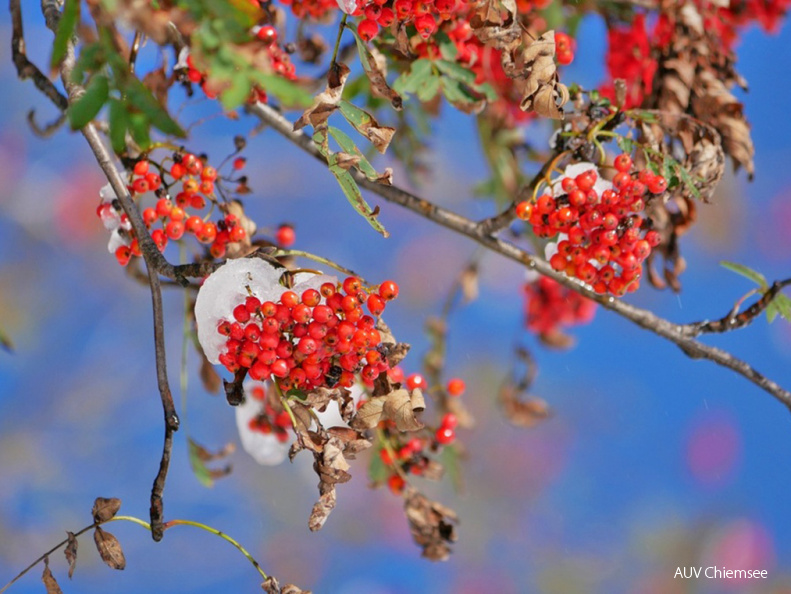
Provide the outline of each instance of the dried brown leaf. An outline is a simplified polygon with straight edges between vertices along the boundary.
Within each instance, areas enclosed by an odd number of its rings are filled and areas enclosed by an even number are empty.
[[[425,408],[425,404],[422,395],[418,389],[413,391],[414,396],[404,388],[395,390],[388,395],[385,400],[382,411],[382,417],[394,421],[399,431],[415,431],[421,429],[423,425],[414,414],[420,412]]]
[[[126,563],[122,548],[116,537],[110,533],[103,530],[98,526],[94,532],[94,540],[98,551],[103,561],[110,567],[114,569],[121,570],[125,569]]]
[[[213,365],[210,363],[201,349],[200,351],[201,355],[200,378],[205,390],[211,394],[218,394],[222,386],[222,381],[220,376]]]
[[[44,568],[42,576],[42,581],[45,586],[47,594],[62,594],[62,591],[57,582],[49,567],[48,562],[48,558],[46,555],[44,558]]]
[[[500,402],[507,420],[515,426],[524,427],[533,427],[550,416],[550,409],[546,402],[538,398],[532,398],[520,399],[518,391],[511,385],[505,385],[500,392]]]
[[[350,72],[349,68],[344,64],[335,63],[330,72],[326,89],[315,97],[313,105],[306,110],[295,123],[293,129],[298,130],[310,124],[316,131],[327,128],[327,119],[337,109],[342,97],[343,88]]]
[[[333,485],[320,495],[319,500],[315,503],[310,515],[308,524],[310,531],[317,531],[322,528],[336,504],[337,499],[335,487]]]
[[[525,78],[523,92],[523,98],[519,107],[524,111],[534,111],[545,117],[556,119],[563,119],[562,106],[569,100],[568,89],[558,80],[557,67],[554,59],[555,51],[554,31],[547,31],[525,49],[523,54]]]
[[[405,494],[405,512],[414,541],[423,548],[422,555],[430,560],[437,561],[445,560],[449,557],[451,550],[449,544],[455,542],[457,538],[454,525],[457,521],[457,517],[454,511],[426,497],[413,489],[409,489]]]
[[[361,430],[373,428],[378,424],[383,414],[383,409],[387,396],[377,396],[370,399],[359,409],[351,424],[353,428]]]
[[[77,558],[78,542],[75,536],[72,532],[67,532],[68,543],[65,549],[65,556],[69,566],[68,578],[71,579],[73,575],[76,566]]]
[[[281,588],[277,579],[271,576],[269,576],[261,585],[263,590],[268,594],[312,594],[311,591],[305,591],[291,584],[287,584]]]
[[[95,523],[106,522],[115,516],[121,507],[121,500],[117,498],[104,498],[100,497],[96,498],[92,510],[92,515]]]

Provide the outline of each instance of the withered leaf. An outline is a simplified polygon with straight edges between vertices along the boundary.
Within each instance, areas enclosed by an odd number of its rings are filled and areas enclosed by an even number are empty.
[[[75,536],[72,532],[67,532],[68,543],[64,551],[66,559],[69,565],[68,577],[71,579],[76,566],[77,556],[78,542]]]
[[[549,407],[545,401],[538,398],[533,398],[519,399],[517,390],[512,387],[507,385],[502,388],[500,392],[500,402],[507,420],[515,426],[524,427],[533,427],[550,416],[550,411]]]
[[[422,555],[430,560],[437,561],[447,560],[451,552],[449,544],[455,542],[457,538],[454,525],[457,521],[457,517],[454,511],[426,497],[413,489],[409,489],[405,494],[405,512],[414,541],[423,548]]]
[[[567,87],[558,81],[557,68],[554,58],[555,50],[554,31],[547,31],[525,49],[523,53],[524,67],[526,74],[523,92],[523,97],[520,107],[523,111],[536,111],[540,115],[555,119],[563,119],[563,113],[560,108],[568,101],[569,97]]]
[[[261,585],[263,590],[268,594],[312,594],[312,592],[303,590],[291,584],[287,584],[281,588],[277,579],[270,575]]]
[[[425,407],[425,402],[419,389],[413,390],[411,394],[405,389],[401,388],[393,391],[386,397],[382,411],[382,416],[386,419],[394,421],[399,431],[415,431],[421,429],[424,425],[416,418],[415,413],[421,412]]]
[[[200,369],[200,378],[205,389],[205,390],[211,394],[218,394],[222,385],[221,378],[214,366],[210,363],[201,349],[200,351],[202,357]]]
[[[45,586],[47,594],[62,594],[62,591],[57,582],[49,567],[48,562],[48,558],[46,555],[44,558],[44,570],[42,576],[42,581]]]
[[[125,569],[126,563],[125,558],[120,544],[116,537],[110,533],[103,530],[98,526],[94,532],[94,540],[98,551],[103,561],[110,567],[114,569],[121,570]]]
[[[379,423],[383,413],[383,408],[388,396],[373,397],[363,404],[350,424],[353,428],[361,430],[373,428]]]
[[[342,169],[347,171],[357,166],[361,160],[360,156],[353,155],[343,152],[339,151],[335,153],[335,164]]]
[[[317,531],[322,528],[336,504],[336,491],[334,486],[330,486],[320,496],[319,500],[315,503],[310,515],[308,524],[310,531]]]
[[[92,515],[95,523],[106,522],[115,516],[121,507],[121,500],[117,498],[106,498],[98,497],[95,500],[92,510]]]
[[[344,85],[350,73],[348,65],[335,63],[329,74],[327,88],[315,97],[313,105],[306,110],[295,123],[293,129],[298,130],[310,124],[316,131],[326,129],[329,116],[337,109],[341,100]]]

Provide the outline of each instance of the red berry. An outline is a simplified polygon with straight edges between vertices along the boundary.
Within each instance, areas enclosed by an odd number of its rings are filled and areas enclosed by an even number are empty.
[[[398,296],[399,292],[399,288],[398,284],[393,281],[388,280],[382,283],[379,288],[379,296],[386,301],[394,300]]]
[[[381,315],[385,308],[385,302],[380,296],[372,294],[368,298],[366,304],[368,309],[372,315],[377,316]]]
[[[242,227],[237,225],[232,228],[230,232],[230,236],[229,238],[231,242],[238,242],[243,241],[246,236],[246,232]]]
[[[267,45],[272,45],[277,39],[278,35],[277,31],[273,26],[269,25],[265,25],[260,28],[256,34],[257,37]]]
[[[459,396],[463,394],[466,389],[466,384],[462,379],[458,378],[453,378],[448,381],[447,388],[447,392],[452,396]]]
[[[438,429],[435,434],[435,439],[439,444],[443,445],[447,445],[451,443],[455,440],[455,432],[453,428],[443,426]]]
[[[166,227],[166,233],[169,239],[175,240],[179,240],[183,236],[185,229],[184,224],[180,221],[170,221]]]
[[[176,180],[180,179],[186,174],[186,170],[185,166],[180,163],[174,163],[171,167],[170,172],[171,176]]]
[[[145,176],[149,169],[149,162],[146,160],[141,160],[134,164],[133,170],[135,175],[141,176]]]
[[[126,266],[131,258],[131,251],[129,247],[121,245],[117,248],[115,252],[115,256],[118,262],[122,266]]]
[[[388,486],[394,494],[400,494],[403,490],[405,486],[405,481],[400,475],[394,474],[389,477],[388,482]]]
[[[424,390],[426,387],[426,382],[424,378],[421,374],[416,373],[409,376],[406,381],[409,390],[413,390],[417,388]]]
[[[624,153],[617,156],[614,161],[614,166],[617,171],[622,172],[627,172],[631,169],[632,165],[632,160],[629,155]]]
[[[276,242],[280,245],[284,247],[289,247],[295,243],[296,236],[294,229],[291,225],[281,225],[278,229],[276,235]]]
[[[534,207],[532,203],[527,201],[524,201],[517,204],[516,209],[516,215],[519,219],[529,221],[533,213]]]
[[[358,28],[358,33],[361,38],[366,42],[371,40],[377,35],[379,30],[379,26],[376,21],[366,18],[359,23]]]
[[[250,313],[247,309],[244,304],[240,304],[233,309],[233,315],[235,320],[241,323],[247,323],[250,319]]]

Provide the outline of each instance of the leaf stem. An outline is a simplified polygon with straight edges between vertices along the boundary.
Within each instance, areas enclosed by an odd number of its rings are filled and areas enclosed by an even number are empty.
[[[342,36],[343,31],[346,25],[348,15],[344,13],[340,23],[331,61],[330,66],[331,71],[336,62]]]

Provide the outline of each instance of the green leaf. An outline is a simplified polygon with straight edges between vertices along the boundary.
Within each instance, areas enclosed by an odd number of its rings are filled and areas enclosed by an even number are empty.
[[[683,182],[685,186],[693,195],[697,199],[701,199],[701,195],[699,191],[689,173],[684,167],[678,164],[677,171],[679,176]]]
[[[80,17],[80,0],[66,0],[64,6],[53,45],[53,51],[51,61],[51,66],[53,69],[58,66],[65,56],[68,45],[72,37]]]
[[[71,127],[76,130],[82,128],[92,121],[97,115],[107,100],[109,95],[109,82],[107,77],[103,74],[98,74],[93,76],[85,90],[85,93],[75,102],[69,106],[68,115]]]
[[[135,113],[129,115],[129,129],[133,139],[139,145],[141,149],[145,150],[150,146],[151,142],[149,130],[149,122],[144,114]]]
[[[720,265],[732,271],[745,277],[759,285],[765,292],[768,288],[768,284],[765,277],[760,273],[749,268],[749,267],[739,264],[727,261],[721,261]]]
[[[474,95],[467,86],[460,81],[446,77],[442,77],[441,82],[444,95],[448,101],[458,108],[464,111],[474,110],[476,106],[482,103],[482,99]]]
[[[122,154],[126,149],[126,132],[128,128],[129,122],[128,114],[124,105],[121,101],[114,99],[110,99],[109,106],[109,135],[112,147],[116,154]]]
[[[364,199],[356,182],[350,172],[345,170],[337,164],[337,156],[328,154],[326,147],[327,138],[323,132],[314,134],[313,139],[322,154],[327,158],[330,171],[335,177],[348,200],[358,213],[362,215],[374,229],[386,237],[390,235],[376,218],[376,215]]]
[[[381,176],[371,164],[355,144],[351,138],[338,128],[329,125],[328,129],[330,134],[335,140],[343,151],[351,155],[360,156],[360,161],[356,167],[373,182]]]
[[[237,71],[230,79],[230,83],[221,93],[220,98],[222,105],[227,109],[232,109],[242,104],[249,98],[251,90],[251,84],[245,74]]]
[[[337,158],[334,154],[329,157],[328,162],[330,171],[336,178],[342,190],[350,203],[359,214],[363,216],[374,229],[385,237],[389,237],[389,234],[377,219],[375,214],[363,197],[357,184],[350,172],[345,170],[337,165]]]
[[[212,487],[214,484],[214,480],[209,469],[208,468],[200,457],[201,448],[192,438],[188,438],[189,458],[190,465],[196,477],[201,484],[206,487]]]
[[[454,62],[440,59],[434,62],[439,70],[451,78],[471,86],[475,84],[476,77],[475,73]]]
[[[436,96],[440,89],[441,80],[440,77],[434,76],[428,78],[425,84],[420,87],[417,91],[417,96],[420,101],[426,102],[431,100]]]
[[[444,31],[437,31],[434,35],[434,40],[439,46],[441,56],[447,61],[455,63],[458,55],[458,49],[456,45]]]
[[[181,137],[185,137],[185,133],[182,129],[171,117],[162,105],[158,102],[149,89],[142,84],[142,82],[135,78],[130,78],[124,91],[129,104],[143,113],[147,121],[165,134]]]
[[[255,77],[256,82],[269,94],[277,98],[283,106],[296,108],[301,107],[303,108],[308,107],[312,104],[312,96],[306,90],[290,81],[280,76],[256,72]]]
[[[400,94],[409,93],[414,94],[426,82],[429,77],[433,76],[433,64],[430,60],[421,58],[413,62],[409,71],[402,74],[393,84],[393,89]]]
[[[371,451],[371,456],[368,469],[368,477],[371,482],[376,485],[382,484],[386,482],[390,474],[388,467],[383,462],[380,454],[381,448]]]
[[[791,322],[791,298],[782,293],[778,293],[767,307],[767,318],[770,323],[774,320],[777,315],[779,315],[787,321]]]

